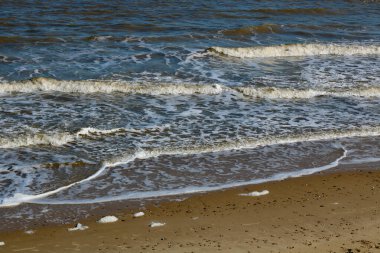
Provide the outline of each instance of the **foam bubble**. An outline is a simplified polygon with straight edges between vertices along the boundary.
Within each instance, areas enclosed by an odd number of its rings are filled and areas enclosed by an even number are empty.
[[[212,47],[206,50],[208,51],[228,56],[236,57],[241,58],[284,57],[312,56],[325,55],[340,55],[344,56],[355,55],[380,55],[380,45],[356,45],[320,44],[291,44],[289,45],[261,46],[253,47],[238,47],[234,48],[220,47]]]
[[[140,217],[144,216],[146,214],[143,212],[138,212],[134,214],[133,217],[137,218]]]
[[[106,217],[102,217],[99,221],[98,219],[98,223],[112,223],[118,221],[118,218],[114,216],[104,216]]]
[[[82,231],[88,229],[88,226],[85,226],[80,223],[79,223],[77,224],[76,225],[76,226],[72,228],[68,228],[68,231],[79,231],[77,230]]]
[[[265,195],[269,194],[269,191],[267,190],[262,190],[264,191],[259,192],[261,191],[255,191],[248,193],[242,193],[238,195],[240,196],[245,196],[256,197]]]
[[[150,223],[149,227],[153,227],[152,228],[156,227],[160,227],[166,225],[166,223],[156,222],[154,222],[154,221]]]

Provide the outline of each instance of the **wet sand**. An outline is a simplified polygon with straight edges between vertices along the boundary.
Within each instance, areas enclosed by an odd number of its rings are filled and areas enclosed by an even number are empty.
[[[165,203],[155,206],[148,206],[145,210],[125,210],[119,213],[109,213],[119,218],[119,222],[107,224],[96,223],[97,217],[80,222],[90,228],[83,231],[70,232],[66,230],[76,224],[37,228],[34,234],[26,234],[22,231],[0,233],[0,241],[5,241],[5,246],[0,246],[0,252],[148,252],[380,252],[380,172],[372,171],[326,173],[298,178],[195,195],[183,201]],[[270,194],[257,197],[239,196],[239,193],[268,190]],[[152,221],[163,222],[165,226],[153,228],[148,226]],[[133,218],[132,214],[138,211],[145,211],[145,217]]]

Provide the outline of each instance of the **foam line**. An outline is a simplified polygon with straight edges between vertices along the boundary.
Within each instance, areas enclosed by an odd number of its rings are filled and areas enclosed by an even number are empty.
[[[288,45],[263,46],[251,47],[229,47],[217,47],[217,46],[208,48],[207,51],[227,56],[235,57],[240,58],[254,58],[277,57],[301,57],[308,56],[331,55],[339,55],[343,56],[358,55],[380,55],[380,45],[357,45],[353,44],[349,45],[333,44],[290,44]]]
[[[276,88],[278,87],[263,87],[259,88],[251,87],[237,87],[236,90],[245,96],[256,98],[267,99],[310,99],[316,97],[322,96],[339,97],[364,97],[368,98],[373,97],[380,97],[380,87],[377,86],[373,87],[358,87],[347,89],[324,90],[308,89]]]
[[[87,94],[100,93],[118,93],[148,95],[193,95],[202,94],[211,96],[226,93],[240,94],[252,98],[275,99],[307,99],[319,96],[344,97],[380,97],[380,86],[369,86],[371,87],[362,86],[349,88],[327,89],[303,89],[270,87],[256,87],[252,86],[246,87],[230,87],[220,84],[202,84],[156,83],[134,84],[124,81],[92,81],[88,80],[82,81],[75,81],[59,80],[44,78],[36,78],[30,80],[19,82],[0,83],[0,94],[5,94],[13,92],[24,93],[52,92],[75,93]]]
[[[108,168],[130,163],[136,159],[147,159],[164,155],[186,155],[216,152],[254,148],[273,145],[315,141],[328,140],[351,137],[357,137],[380,136],[380,126],[375,127],[368,127],[344,131],[329,131],[314,133],[294,135],[275,137],[277,136],[270,136],[259,139],[250,139],[227,142],[223,144],[206,146],[208,145],[184,148],[178,148],[172,147],[148,150],[140,150],[132,154],[127,154],[123,156],[114,158],[109,161],[103,162],[102,166],[92,175],[84,179],[56,189],[51,191],[36,195],[28,195],[17,193],[12,197],[3,200],[0,206],[14,206],[23,202],[44,203],[36,200],[49,196],[77,185],[95,179],[100,175]],[[98,198],[95,202],[88,202],[91,203],[116,200],[128,198],[141,198],[136,195],[134,197],[130,194],[117,197]],[[319,171],[324,166],[313,169],[300,170],[300,172],[293,172],[289,175],[285,173],[285,178],[301,173],[301,176],[310,171]],[[193,192],[186,189],[184,192],[180,192],[171,194],[170,191],[162,191],[164,195],[168,195],[187,193]],[[47,203],[66,204],[75,204],[75,201],[52,202]],[[335,167],[338,162],[346,156],[347,150],[344,149],[344,155],[336,161]],[[145,196],[145,193],[133,193],[140,194],[142,198],[154,196],[149,195]],[[201,189],[213,189],[212,187],[198,188]],[[277,174],[283,180],[282,174]]]
[[[86,94],[99,93],[112,93],[116,92],[130,94],[161,95],[182,95],[205,94],[213,95],[214,94],[218,94],[223,92],[222,86],[217,84],[213,85],[208,85],[169,83],[154,83],[136,84],[125,81],[90,80],[77,81],[63,80],[59,80],[48,78],[39,77],[19,82],[6,82],[0,83],[0,93],[20,92],[24,93],[41,92],[52,92],[75,93],[82,93]]]
[[[338,166],[340,161],[346,157],[348,152],[344,147],[342,147],[343,153],[341,156],[334,161],[328,164],[322,166],[310,168],[305,168],[295,172],[291,172],[279,173],[267,178],[256,179],[248,181],[235,183],[231,183],[218,186],[206,187],[208,186],[200,187],[188,187],[180,189],[168,190],[157,191],[135,192],[130,193],[118,196],[105,197],[97,198],[98,199],[79,200],[47,201],[35,201],[32,203],[41,204],[90,204],[108,202],[125,200],[136,199],[141,199],[171,196],[196,193],[203,192],[216,191],[218,190],[248,185],[259,184],[274,181],[280,181],[289,178],[299,177],[313,174],[319,172],[327,170]]]
[[[12,148],[16,148],[26,146],[45,145],[58,146],[62,146],[81,138],[88,136],[93,137],[108,135],[119,133],[142,133],[154,131],[162,131],[166,129],[170,128],[170,125],[164,125],[162,126],[152,127],[139,129],[127,128],[102,129],[92,128],[82,128],[75,133],[64,132],[62,133],[41,133],[26,135],[22,135],[15,138],[0,138],[0,149]]]
[[[75,140],[75,136],[68,133],[58,133],[44,134],[40,133],[42,134],[26,135],[22,135],[15,138],[0,138],[0,148],[15,148],[25,146],[44,145],[61,146],[66,144]]]

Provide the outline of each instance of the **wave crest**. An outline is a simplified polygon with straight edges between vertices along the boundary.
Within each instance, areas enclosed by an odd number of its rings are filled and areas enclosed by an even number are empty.
[[[22,135],[15,138],[0,138],[0,148],[15,148],[25,146],[43,145],[60,146],[64,145],[75,140],[74,136],[67,133],[53,133],[51,134],[42,134],[26,135]]]
[[[151,83],[139,84],[135,85],[124,81],[93,81],[89,80],[81,81],[69,81],[44,78],[37,78],[26,81],[5,83],[0,83],[0,93],[5,93],[18,92],[22,93],[45,92],[82,93],[82,94],[103,93],[116,93],[146,95],[195,95],[199,94],[210,95],[217,95],[225,93],[229,93],[240,94],[251,98],[274,99],[307,99],[320,96],[343,97],[380,97],[380,86],[361,86],[349,88],[327,89],[300,89],[292,88],[262,87],[248,86],[230,87],[219,84],[205,84]]]
[[[211,47],[207,49],[207,51],[223,55],[241,58],[253,58],[276,57],[296,57],[307,56],[330,55],[340,55],[344,56],[355,55],[380,55],[380,45],[349,45],[327,44],[290,44],[288,45],[262,46],[252,47],[238,47],[234,48],[220,47]]]
[[[89,137],[94,138],[106,135],[120,134],[133,133],[137,133],[143,134],[149,132],[161,132],[171,127],[169,125],[160,126],[140,129],[126,128],[102,129],[92,128],[82,128],[75,133],[64,132],[60,133],[41,133],[26,135],[22,135],[18,137],[14,138],[0,138],[0,148],[6,149],[7,148],[15,148],[29,146],[45,145],[56,146],[62,146],[81,138],[85,137]]]
[[[339,97],[380,97],[380,87],[360,87],[348,89],[323,90],[309,89],[296,89],[288,88],[266,87],[259,88],[251,87],[237,87],[236,90],[246,96],[254,98],[271,99],[310,99],[316,97],[322,96]]]
[[[133,84],[126,81],[99,81],[87,80],[81,81],[59,80],[48,78],[39,77],[24,81],[18,82],[0,83],[0,92],[4,93],[15,92],[39,92],[43,91],[47,92],[52,91],[56,92],[75,93],[109,93],[118,92],[130,94],[162,95],[181,95],[204,94],[220,94],[223,90],[220,84],[210,85],[186,84],[179,84],[175,83],[171,84],[167,83]]]

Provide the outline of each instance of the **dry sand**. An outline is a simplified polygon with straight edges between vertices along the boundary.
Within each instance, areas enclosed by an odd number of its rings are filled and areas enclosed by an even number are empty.
[[[372,171],[363,171],[317,175],[231,189],[197,195],[180,202],[161,203],[161,205],[148,207],[144,210],[127,210],[123,213],[115,214],[119,219],[118,223],[100,224],[96,222],[99,217],[93,220],[82,220],[82,224],[89,226],[88,230],[68,232],[67,228],[75,226],[75,224],[40,228],[33,234],[26,234],[22,231],[5,233],[0,234],[0,241],[5,241],[5,246],[0,246],[0,252],[90,252],[222,252],[380,252],[380,172]],[[268,190],[269,194],[257,197],[239,196],[239,193]],[[164,226],[152,228],[148,226],[152,221],[166,223]],[[133,214],[138,211],[145,211],[144,217],[134,218]]]

